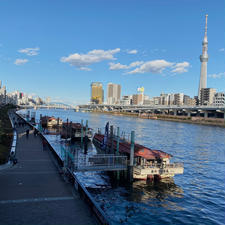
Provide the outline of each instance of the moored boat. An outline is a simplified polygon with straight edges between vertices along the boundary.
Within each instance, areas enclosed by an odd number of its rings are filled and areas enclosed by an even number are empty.
[[[92,138],[93,134],[92,129],[85,126],[83,126],[79,123],[74,123],[70,122],[72,123],[63,123],[62,129],[61,132],[61,138],[65,139],[70,138],[72,138],[74,140],[81,140],[82,135],[83,137],[87,136],[88,139]]]
[[[156,178],[158,179],[172,177],[176,174],[183,174],[184,167],[182,163],[171,163],[170,160],[172,157],[172,155],[160,150],[155,150],[151,149],[139,144],[135,143],[134,148],[134,157],[133,178],[136,179],[143,179],[143,180]],[[108,153],[110,152],[112,155],[112,151],[115,153],[117,149],[117,141],[109,138],[105,138],[105,135],[96,132],[93,138],[93,142],[97,148]],[[125,140],[120,139],[119,144],[119,155],[126,155],[128,159],[130,159],[130,155],[131,143]]]
[[[52,117],[46,116],[42,117],[41,118],[41,124],[43,128],[48,128],[48,127],[52,128],[61,127],[63,123],[62,119],[53,117],[52,115]]]

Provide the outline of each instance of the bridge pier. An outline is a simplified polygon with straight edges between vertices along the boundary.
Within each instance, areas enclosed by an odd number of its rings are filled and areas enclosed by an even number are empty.
[[[204,118],[208,118],[208,111],[204,111]]]
[[[191,117],[191,111],[187,111],[187,116],[190,117]]]
[[[174,116],[177,116],[177,110],[173,110]]]

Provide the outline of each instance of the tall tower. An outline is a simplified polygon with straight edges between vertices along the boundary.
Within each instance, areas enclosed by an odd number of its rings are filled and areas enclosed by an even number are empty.
[[[207,87],[207,68],[208,56],[207,52],[208,48],[207,31],[207,21],[208,15],[206,15],[205,18],[206,22],[205,23],[205,33],[204,38],[202,44],[202,55],[200,55],[201,67],[200,79],[199,86],[198,95],[199,101],[201,98],[201,89]]]

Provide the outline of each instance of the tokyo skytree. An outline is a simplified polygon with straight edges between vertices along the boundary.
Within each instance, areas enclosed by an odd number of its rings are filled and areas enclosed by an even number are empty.
[[[207,29],[207,21],[208,15],[206,15],[205,18],[206,22],[205,23],[205,31],[204,38],[202,44],[202,55],[200,55],[201,67],[200,80],[199,85],[198,96],[199,100],[201,96],[200,97],[201,90],[202,88],[206,88],[207,86],[207,69],[208,55],[207,51],[208,49]]]

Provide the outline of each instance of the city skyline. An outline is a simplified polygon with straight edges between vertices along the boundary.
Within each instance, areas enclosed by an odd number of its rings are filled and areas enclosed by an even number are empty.
[[[205,23],[205,14],[209,14],[208,29],[209,50],[208,77],[208,87],[215,88],[219,91],[224,91],[225,77],[224,61],[225,53],[224,39],[225,35],[221,30],[224,25],[224,5],[221,1],[216,4],[209,1],[191,1],[186,2],[174,1],[167,2],[163,1],[152,2],[144,1],[123,2],[119,1],[110,1],[106,4],[102,1],[67,2],[65,5],[56,0],[54,5],[49,1],[42,1],[32,4],[27,1],[21,1],[11,5],[7,2],[1,2],[1,24],[3,34],[0,39],[0,58],[1,74],[0,78],[8,88],[8,92],[19,90],[23,92],[36,94],[43,98],[49,96],[55,100],[60,100],[74,104],[87,103],[90,99],[90,82],[95,81],[101,82],[105,91],[109,82],[121,84],[122,88],[122,95],[130,95],[136,93],[137,87],[144,86],[146,95],[152,96],[158,96],[162,93],[184,93],[193,97],[198,94],[198,87],[200,76],[200,65],[199,56],[201,52]]]

